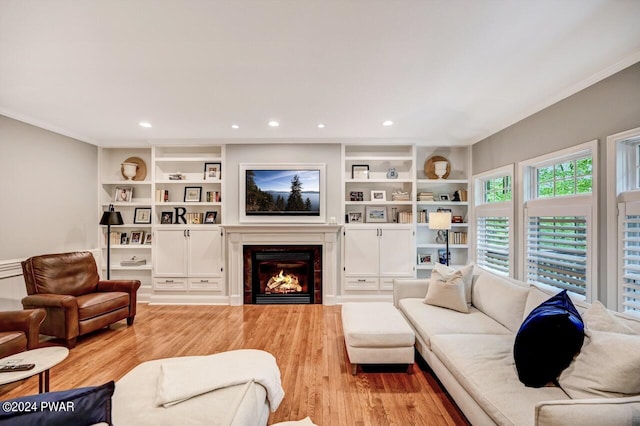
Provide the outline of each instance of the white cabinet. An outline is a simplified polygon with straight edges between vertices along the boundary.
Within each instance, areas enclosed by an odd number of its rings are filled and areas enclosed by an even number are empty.
[[[414,276],[414,263],[413,259],[414,241],[413,229],[412,225],[346,225],[343,234],[343,247],[344,259],[343,269],[345,290],[392,290],[392,279],[397,278],[410,278]]]
[[[154,283],[155,290],[176,290],[195,291],[218,290],[223,289],[223,257],[222,253],[223,239],[223,230],[217,226],[209,227],[202,225],[202,229],[198,227],[180,228],[169,228],[158,229],[155,236]]]

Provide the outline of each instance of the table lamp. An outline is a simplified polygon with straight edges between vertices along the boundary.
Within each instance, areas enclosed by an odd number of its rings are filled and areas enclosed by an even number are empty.
[[[446,261],[446,265],[449,266],[449,230],[451,229],[452,217],[452,212],[429,212],[429,229],[440,230],[445,230],[446,251],[445,254]]]
[[[111,279],[110,278],[110,244],[111,238],[110,227],[113,225],[120,225],[124,224],[121,214],[118,212],[114,211],[114,207],[113,204],[109,204],[108,211],[104,211],[100,221],[100,225],[107,225],[107,280]]]

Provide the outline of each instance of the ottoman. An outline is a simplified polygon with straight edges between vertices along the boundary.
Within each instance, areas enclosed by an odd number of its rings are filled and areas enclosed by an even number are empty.
[[[358,364],[408,364],[407,372],[411,374],[414,361],[414,352],[415,334],[404,318],[392,303],[377,302],[373,303],[346,303],[342,305],[342,321],[346,347],[350,363],[352,364],[352,374],[356,375]]]

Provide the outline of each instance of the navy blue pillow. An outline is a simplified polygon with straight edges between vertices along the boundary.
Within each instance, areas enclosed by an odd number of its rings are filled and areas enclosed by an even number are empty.
[[[33,426],[39,425],[56,426],[65,426],[72,425],[77,426],[92,425],[103,421],[111,425],[111,399],[116,385],[111,381],[101,386],[95,387],[86,387],[64,391],[43,393],[4,401],[0,403],[0,425]]]
[[[571,362],[574,356],[579,352],[584,340],[584,324],[579,314],[567,294],[566,289],[534,309],[523,322],[516,336],[514,347],[514,357],[519,380],[527,386],[534,387],[541,387],[556,380],[559,375]]]

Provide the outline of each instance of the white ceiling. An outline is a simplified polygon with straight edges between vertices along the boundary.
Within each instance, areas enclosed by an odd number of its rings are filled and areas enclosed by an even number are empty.
[[[121,146],[170,139],[232,139],[236,142],[302,139],[311,141],[384,138],[390,141],[411,138],[422,144],[469,145],[619,70],[640,60],[640,1],[634,0],[252,0],[209,1],[183,0],[113,0],[65,1],[0,0],[0,113],[98,145]],[[282,123],[277,129],[266,125],[272,118]],[[151,130],[138,127],[140,121],[152,122]],[[395,121],[392,127],[382,127],[383,120]]]

